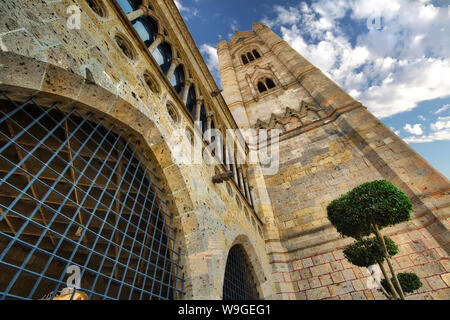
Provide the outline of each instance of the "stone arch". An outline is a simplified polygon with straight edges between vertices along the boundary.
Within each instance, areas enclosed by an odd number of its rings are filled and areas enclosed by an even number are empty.
[[[260,47],[254,43],[250,43],[237,51],[233,54],[233,58],[237,59],[238,63],[237,65],[242,65],[244,64],[242,59],[240,58],[243,56],[247,57],[248,63],[254,62],[263,57],[263,55],[262,51]],[[247,56],[247,53],[251,53],[251,54],[254,58],[254,60],[250,61]],[[260,57],[256,58],[254,55],[253,50],[257,50],[258,54],[259,52]]]
[[[264,270],[263,266],[257,253],[254,244],[247,235],[241,234],[235,238],[229,247],[227,247],[222,258],[221,268],[220,272],[221,276],[219,283],[220,298],[223,298],[223,289],[225,273],[226,265],[228,256],[230,249],[237,245],[240,245],[244,251],[251,266],[252,275],[256,283],[256,287],[258,291],[259,297],[262,299],[269,297],[271,294],[268,289],[264,284],[268,278]]]
[[[190,79],[192,82],[193,87],[194,85],[195,92],[197,99],[201,98],[203,97],[200,86],[196,83],[201,83],[198,81],[196,81],[196,79],[191,77]]]
[[[168,37],[164,37],[164,39],[155,49],[151,54],[155,61],[159,66],[161,70],[166,75],[168,71],[171,63],[174,58],[173,56],[174,50],[171,44],[165,39]],[[158,57],[161,58],[162,61],[158,61]],[[168,49],[166,54],[165,50]]]
[[[177,62],[177,65],[172,76],[169,80],[177,93],[180,95],[181,94],[183,89],[184,81],[186,81],[186,67],[179,58],[175,58]],[[181,76],[178,82],[177,81],[177,74],[178,70],[181,70]]]
[[[172,60],[177,58],[177,54],[178,50],[176,45],[174,41],[169,38],[171,37],[164,35],[164,40],[161,42],[163,43],[165,42],[166,43],[170,46],[171,50],[171,52]],[[181,63],[179,64],[184,64],[182,63]]]
[[[33,97],[36,103],[46,108],[57,101],[62,111],[68,111],[75,107],[86,112],[92,112],[98,116],[110,119],[120,128],[130,132],[144,147],[146,155],[153,160],[159,168],[163,180],[162,184],[171,196],[169,196],[169,206],[174,215],[175,224],[180,233],[178,245],[187,257],[192,251],[185,241],[183,236],[185,232],[179,216],[184,213],[191,212],[194,208],[192,196],[186,184],[179,166],[173,162],[172,152],[170,147],[165,140],[161,131],[152,119],[151,112],[144,104],[133,101],[130,97],[124,98],[120,97],[114,92],[95,83],[95,76],[86,74],[86,78],[67,70],[45,62],[11,52],[0,52],[0,60],[3,64],[0,76],[0,91],[5,93],[12,100],[21,102]],[[188,275],[195,272],[190,270],[187,258],[182,260],[185,266]]]
[[[266,79],[270,79],[274,82],[275,86],[275,87],[271,89],[277,88],[282,86],[279,80],[272,72],[272,71],[264,69],[260,69],[255,71],[251,78],[251,82],[258,93],[258,82],[261,82],[260,81],[267,87]],[[265,92],[272,90],[268,88],[266,89],[269,89]]]
[[[156,21],[157,25],[157,27],[158,33],[162,33],[163,27],[161,22],[160,21],[160,17],[152,10],[147,10],[145,16],[147,16],[151,18]]]

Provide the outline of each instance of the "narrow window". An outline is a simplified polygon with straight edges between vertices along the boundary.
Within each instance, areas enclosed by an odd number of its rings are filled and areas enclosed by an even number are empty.
[[[270,89],[274,88],[276,86],[274,82],[269,78],[267,78],[266,81],[267,88]]]
[[[140,17],[132,22],[133,26],[147,47],[148,47],[152,44],[155,39],[158,32],[158,29],[157,22],[153,19],[147,16],[148,17]]]
[[[261,57],[258,51],[255,49],[254,51],[253,49],[253,54],[256,59],[260,58]]]
[[[191,85],[190,90],[189,88],[188,96],[186,104],[186,107],[194,120],[195,117],[195,110],[196,98],[196,94],[194,85]]]
[[[175,90],[180,95],[183,87],[183,83],[185,79],[185,77],[182,64],[181,66],[180,64],[175,70],[173,75],[171,79],[171,83]]]
[[[263,82],[259,81],[257,86],[260,93],[265,92],[263,91],[267,91],[267,89]]]
[[[250,61],[254,61],[255,60],[252,54],[249,52],[248,54],[247,52],[247,56],[249,60]]]
[[[141,4],[141,1],[135,0],[118,0],[118,3],[121,8],[124,12],[126,14],[127,14],[134,11],[138,9],[140,4]]]
[[[161,68],[164,73],[165,74],[166,74],[170,67],[171,62],[172,58],[172,54],[170,45],[167,43],[163,43],[158,46],[158,48],[153,52],[153,56],[158,64]]]
[[[244,55],[241,56],[241,57],[244,64],[248,64],[249,61],[248,60],[246,56]]]
[[[204,133],[206,131],[207,127],[207,117],[206,110],[204,104],[202,104],[200,112],[200,120],[202,129],[202,133]]]

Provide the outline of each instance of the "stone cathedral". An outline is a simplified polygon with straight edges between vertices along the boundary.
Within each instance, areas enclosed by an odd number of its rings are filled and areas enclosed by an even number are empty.
[[[280,299],[303,300],[328,299],[384,299],[381,293],[369,286],[370,272],[347,262],[341,250],[353,240],[341,237],[327,219],[326,206],[334,199],[362,183],[383,178],[401,188],[413,202],[412,220],[386,229],[401,251],[392,259],[397,271],[414,271],[424,284],[410,299],[450,299],[449,225],[450,182],[367,110],[262,23],[253,23],[251,31],[237,31],[229,42],[222,40],[217,47],[223,91],[218,88],[173,0],[0,0],[0,299],[66,300],[165,299]],[[247,155],[260,145],[247,144],[240,133],[247,129],[279,132],[278,172],[269,175],[260,163],[249,162]],[[190,154],[199,137],[204,159],[198,163],[179,162],[180,155]],[[217,142],[208,134],[210,128],[224,133],[221,151],[210,147]],[[225,135],[232,128],[235,136]],[[240,158],[246,161],[221,161]]]

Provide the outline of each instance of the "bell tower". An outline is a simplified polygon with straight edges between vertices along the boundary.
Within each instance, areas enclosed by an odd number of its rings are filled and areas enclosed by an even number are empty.
[[[313,299],[336,297],[344,293],[339,283],[341,274],[345,274],[345,280],[359,278],[366,270],[355,268],[345,260],[342,250],[350,242],[340,236],[327,218],[326,206],[334,199],[363,183],[380,179],[388,180],[404,191],[414,204],[414,211],[411,221],[386,230],[386,235],[402,240],[405,247],[417,247],[417,239],[429,237],[442,254],[433,258],[429,264],[422,264],[415,260],[411,268],[425,276],[431,276],[444,271],[431,268],[431,264],[443,266],[450,249],[448,242],[450,235],[448,228],[450,195],[450,184],[447,178],[433,168],[407,144],[375,117],[359,102],[355,100],[266,26],[261,23],[254,23],[251,31],[237,32],[229,42],[221,41],[218,45],[218,53],[224,98],[239,127],[261,129],[280,129],[278,172],[256,180],[256,195],[265,201],[263,207],[272,210],[276,232],[266,233],[266,245],[275,274],[284,273],[284,277],[277,284],[277,290],[282,298]],[[349,283],[345,288],[345,294],[357,297],[363,294],[360,288]],[[301,273],[302,282],[297,283]]]
[[[279,126],[277,118],[287,113],[298,117],[307,115],[309,111],[325,113],[329,113],[334,109],[358,103],[284,41],[269,28],[261,23],[254,23],[251,31],[237,31],[229,42],[222,40],[218,45],[218,53],[220,65],[220,74],[224,91],[223,95],[236,121],[240,127],[262,128],[268,125]],[[311,114],[310,119],[319,119],[318,114]],[[287,130],[292,126],[288,125]]]

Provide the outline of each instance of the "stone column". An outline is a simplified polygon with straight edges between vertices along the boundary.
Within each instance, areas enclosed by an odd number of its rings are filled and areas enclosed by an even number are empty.
[[[203,103],[203,99],[197,99],[196,101],[195,110],[194,115],[195,113],[195,117],[194,121],[199,121],[200,119],[200,115],[201,107]]]
[[[243,178],[242,173],[242,169],[238,167],[238,175],[240,186],[241,192],[242,190],[245,195],[244,189]]]
[[[211,127],[212,121],[212,117],[211,115],[207,117],[207,124],[206,131],[207,133],[209,129],[210,130],[212,126]],[[209,131],[206,138],[208,143],[209,142],[210,144],[211,140],[211,135]]]
[[[181,99],[184,105],[186,105],[187,101],[188,94],[190,87],[192,83],[192,81],[188,79],[185,81],[181,95]]]
[[[139,9],[136,10],[127,14],[127,18],[131,21],[133,21],[137,19],[142,16],[147,15],[148,11],[148,9],[144,6],[141,5],[139,8]]]
[[[234,180],[236,184],[237,185],[238,185],[238,181],[237,168],[235,163],[233,163],[232,165],[231,163],[232,169]]]
[[[254,209],[256,211],[254,200],[253,189],[255,189],[251,186],[249,186],[249,191],[250,201],[251,205]]]
[[[164,39],[164,35],[162,34],[158,34],[156,38],[152,44],[150,45],[148,49],[151,54],[153,54],[154,50],[162,43]]]
[[[173,75],[175,70],[178,66],[180,64],[180,60],[177,58],[173,58],[175,59],[172,59],[170,67],[167,73],[167,77],[169,81],[170,81]]]
[[[227,163],[230,162],[231,162],[230,159],[230,155],[227,148],[225,148],[226,157],[224,161],[224,164],[226,164],[226,166],[228,170],[228,171],[232,171],[232,167],[231,163]]]
[[[249,187],[247,181],[248,180],[244,178],[244,182],[245,192],[246,197],[249,203],[251,203],[250,198]]]

